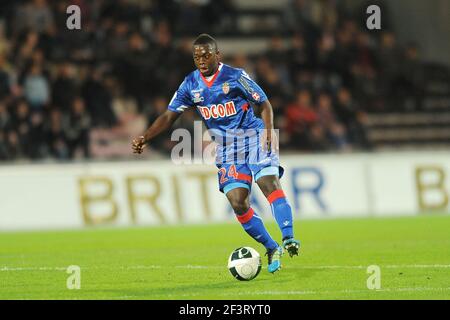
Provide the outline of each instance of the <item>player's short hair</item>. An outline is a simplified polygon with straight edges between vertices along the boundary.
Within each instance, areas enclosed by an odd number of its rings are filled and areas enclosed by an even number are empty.
[[[211,36],[209,34],[203,33],[204,34],[200,34],[195,40],[194,39],[193,46],[198,45],[206,45],[204,44],[210,45],[214,48],[217,53],[218,49],[218,46],[216,40]]]

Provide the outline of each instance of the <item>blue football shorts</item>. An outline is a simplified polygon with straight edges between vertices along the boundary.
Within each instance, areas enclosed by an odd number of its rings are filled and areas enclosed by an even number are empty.
[[[279,165],[279,156],[278,152],[271,150],[272,151],[263,150],[258,138],[255,142],[251,140],[241,144],[232,143],[228,145],[218,145],[216,149],[216,165],[219,170],[218,174],[219,190],[225,194],[236,188],[245,188],[251,191],[252,182],[257,180],[263,176],[274,175],[281,178],[285,170]]]

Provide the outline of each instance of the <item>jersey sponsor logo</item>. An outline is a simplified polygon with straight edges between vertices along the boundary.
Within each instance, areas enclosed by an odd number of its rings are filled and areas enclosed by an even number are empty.
[[[193,102],[195,103],[199,103],[204,101],[204,97],[201,97],[200,93],[195,93],[194,95]]]
[[[226,82],[222,85],[222,89],[224,93],[224,94],[228,94],[230,90],[230,87],[228,82]]]
[[[209,120],[211,118],[217,119],[218,118],[222,118],[226,117],[231,116],[237,113],[235,105],[233,101],[229,101],[224,104],[211,105],[210,107],[203,106],[199,106],[198,108],[202,116],[205,120]]]
[[[193,95],[193,103],[200,103],[204,101],[204,97],[201,96],[203,89],[198,89],[200,90],[192,90],[191,92]]]

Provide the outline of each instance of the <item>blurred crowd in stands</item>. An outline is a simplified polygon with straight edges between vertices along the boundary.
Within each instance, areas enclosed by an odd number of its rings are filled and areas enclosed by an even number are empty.
[[[0,160],[36,159],[121,158],[132,156],[129,140],[140,132],[166,108],[168,102],[183,79],[194,68],[191,51],[192,39],[199,33],[206,32],[217,37],[240,36],[236,28],[238,10],[232,0],[173,1],[165,0],[142,1],[136,0],[57,1],[43,0],[18,1],[2,0],[0,6]],[[410,94],[420,87],[418,76],[418,52],[415,46],[399,47],[395,34],[388,29],[381,32],[368,32],[364,21],[339,6],[339,0],[292,0],[284,10],[279,28],[266,36],[268,50],[255,55],[247,55],[240,52],[223,56],[224,62],[245,69],[256,80],[269,96],[275,111],[275,127],[280,129],[280,142],[283,149],[308,152],[366,150],[371,148],[365,129],[368,113],[392,109],[398,96]],[[66,29],[67,8],[71,3],[81,7],[82,30]],[[152,143],[154,150],[167,153],[173,143],[166,134]],[[176,125],[192,130],[192,120],[200,118],[192,111],[184,114]]]

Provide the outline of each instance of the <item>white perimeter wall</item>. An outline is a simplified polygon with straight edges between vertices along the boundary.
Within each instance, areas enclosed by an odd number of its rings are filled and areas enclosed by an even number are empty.
[[[169,161],[134,161],[136,162],[0,166],[0,230],[79,228],[90,226],[122,226],[219,222],[235,220],[223,194],[217,190],[217,171],[213,165],[175,165]],[[346,217],[414,215],[435,213],[449,214],[450,172],[450,153],[430,153],[353,154],[349,155],[311,155],[281,156],[282,163],[286,170],[282,183],[293,209],[295,219],[312,219]],[[270,207],[255,183],[253,187],[252,207],[263,216],[270,217]]]

